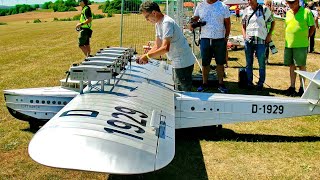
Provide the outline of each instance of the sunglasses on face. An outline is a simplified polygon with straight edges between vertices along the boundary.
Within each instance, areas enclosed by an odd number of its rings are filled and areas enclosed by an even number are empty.
[[[296,2],[294,1],[287,1],[288,4],[292,4]]]
[[[150,13],[146,15],[145,18],[146,19],[150,18],[148,17],[153,13]]]

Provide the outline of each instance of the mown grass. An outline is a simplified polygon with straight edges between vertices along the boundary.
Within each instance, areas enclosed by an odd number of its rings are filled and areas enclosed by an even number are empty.
[[[282,119],[278,120],[231,124],[224,125],[222,131],[217,131],[213,128],[198,128],[182,130],[177,130],[176,145],[176,154],[174,160],[166,167],[158,171],[141,175],[128,176],[110,175],[99,173],[51,168],[36,163],[28,155],[28,144],[34,133],[30,131],[28,123],[17,120],[10,115],[6,109],[3,96],[0,96],[1,107],[0,112],[0,179],[137,179],[320,179],[320,116],[314,116]],[[15,21],[6,26],[0,26],[0,48],[2,52],[0,59],[0,91],[8,89],[52,86],[59,85],[59,80],[65,77],[64,73],[72,63],[83,61],[83,55],[77,46],[77,33],[75,29],[75,22],[48,22],[35,24],[31,23],[27,24],[23,21]],[[255,94],[277,96],[283,96],[282,91],[289,86],[289,75],[288,68],[282,65],[284,44],[283,21],[277,20],[276,31],[273,39],[280,53],[271,56],[271,64],[267,68],[267,88],[262,92],[239,90],[237,86],[238,69],[241,65],[245,66],[244,51],[229,51],[229,68],[226,69],[227,73],[226,84],[232,93]],[[92,48],[93,52],[108,45],[119,46],[119,28],[120,16],[109,18],[94,20],[94,31],[92,41]],[[155,37],[146,32],[152,32],[153,26],[149,24],[139,15],[129,15],[133,19],[140,20],[138,25],[124,30],[125,44],[130,46],[130,42],[138,42],[137,50],[141,53],[143,45]],[[320,67],[318,54],[308,54],[308,70],[313,71]],[[241,33],[240,24],[232,19],[232,34],[236,35]],[[316,41],[316,51],[320,52],[320,42]],[[216,92],[215,87],[210,90]],[[258,75],[256,69],[254,73]]]

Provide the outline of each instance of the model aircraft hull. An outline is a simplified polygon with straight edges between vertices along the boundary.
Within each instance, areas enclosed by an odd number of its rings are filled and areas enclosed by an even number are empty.
[[[5,90],[4,95],[6,103],[8,110],[12,116],[20,120],[26,121],[30,122],[30,124],[34,123],[38,123],[39,125],[43,124],[49,120],[67,104],[77,95],[79,94],[78,92],[70,89],[63,88],[59,86],[59,87],[32,88],[22,89]]]

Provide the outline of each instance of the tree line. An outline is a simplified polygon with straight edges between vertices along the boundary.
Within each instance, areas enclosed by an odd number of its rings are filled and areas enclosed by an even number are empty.
[[[42,5],[41,9],[53,9],[54,12],[77,11],[75,7],[77,7],[79,4],[77,0],[57,0],[53,3],[52,1],[46,2]],[[33,6],[25,4],[21,4],[23,5],[16,5],[15,7],[8,9],[0,9],[0,16],[3,16],[16,14],[23,13],[36,10],[36,9],[41,7],[38,4]],[[99,10],[100,9],[105,13],[112,14],[120,14],[121,12],[121,1],[123,0],[106,0],[103,4],[99,6]],[[141,0],[125,0],[124,9],[124,13],[134,12],[138,13],[139,9],[139,7],[142,2]],[[93,3],[93,2],[89,1],[89,5]]]
[[[77,7],[79,4],[77,0],[65,0],[67,1],[61,0],[56,0],[54,3],[50,1],[49,2],[45,2],[42,6],[42,9],[53,9],[54,12],[60,12],[73,11],[77,11],[75,7]],[[89,3],[90,4],[91,4],[90,0]]]
[[[77,7],[79,4],[77,0],[57,0],[54,2],[50,2],[52,1],[46,2],[41,6],[42,9],[53,9],[54,12],[76,11],[77,11],[75,7]],[[15,6],[15,7],[7,9],[0,9],[0,16],[3,16],[16,14],[28,12],[33,11],[39,8],[40,8],[40,5],[37,4],[33,6],[25,4],[19,4]],[[89,3],[90,4],[91,4],[90,0]]]
[[[111,1],[107,0],[105,3],[99,6],[99,9],[101,9],[103,13],[114,14],[120,14],[121,12],[121,4],[122,0],[113,0]],[[134,12],[138,13],[140,5],[143,2],[140,0],[125,0],[124,3],[124,13]]]
[[[16,14],[23,13],[31,11],[33,11],[37,8],[39,8],[39,5],[35,5],[34,7],[30,5],[24,4],[20,5],[16,5],[15,7],[7,9],[0,9],[0,16],[3,16]]]

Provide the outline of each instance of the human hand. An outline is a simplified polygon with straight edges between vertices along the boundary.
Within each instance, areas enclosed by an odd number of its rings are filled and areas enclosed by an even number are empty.
[[[138,56],[136,62],[139,64],[147,64],[148,63],[148,59],[146,55],[145,54],[141,55],[139,58]]]
[[[265,41],[267,45],[269,42],[271,42],[271,36],[272,35],[268,34]]]
[[[76,28],[80,28],[82,24],[81,23],[77,23]]]
[[[188,27],[190,31],[193,31],[194,29],[191,24],[192,23],[188,23]]]

